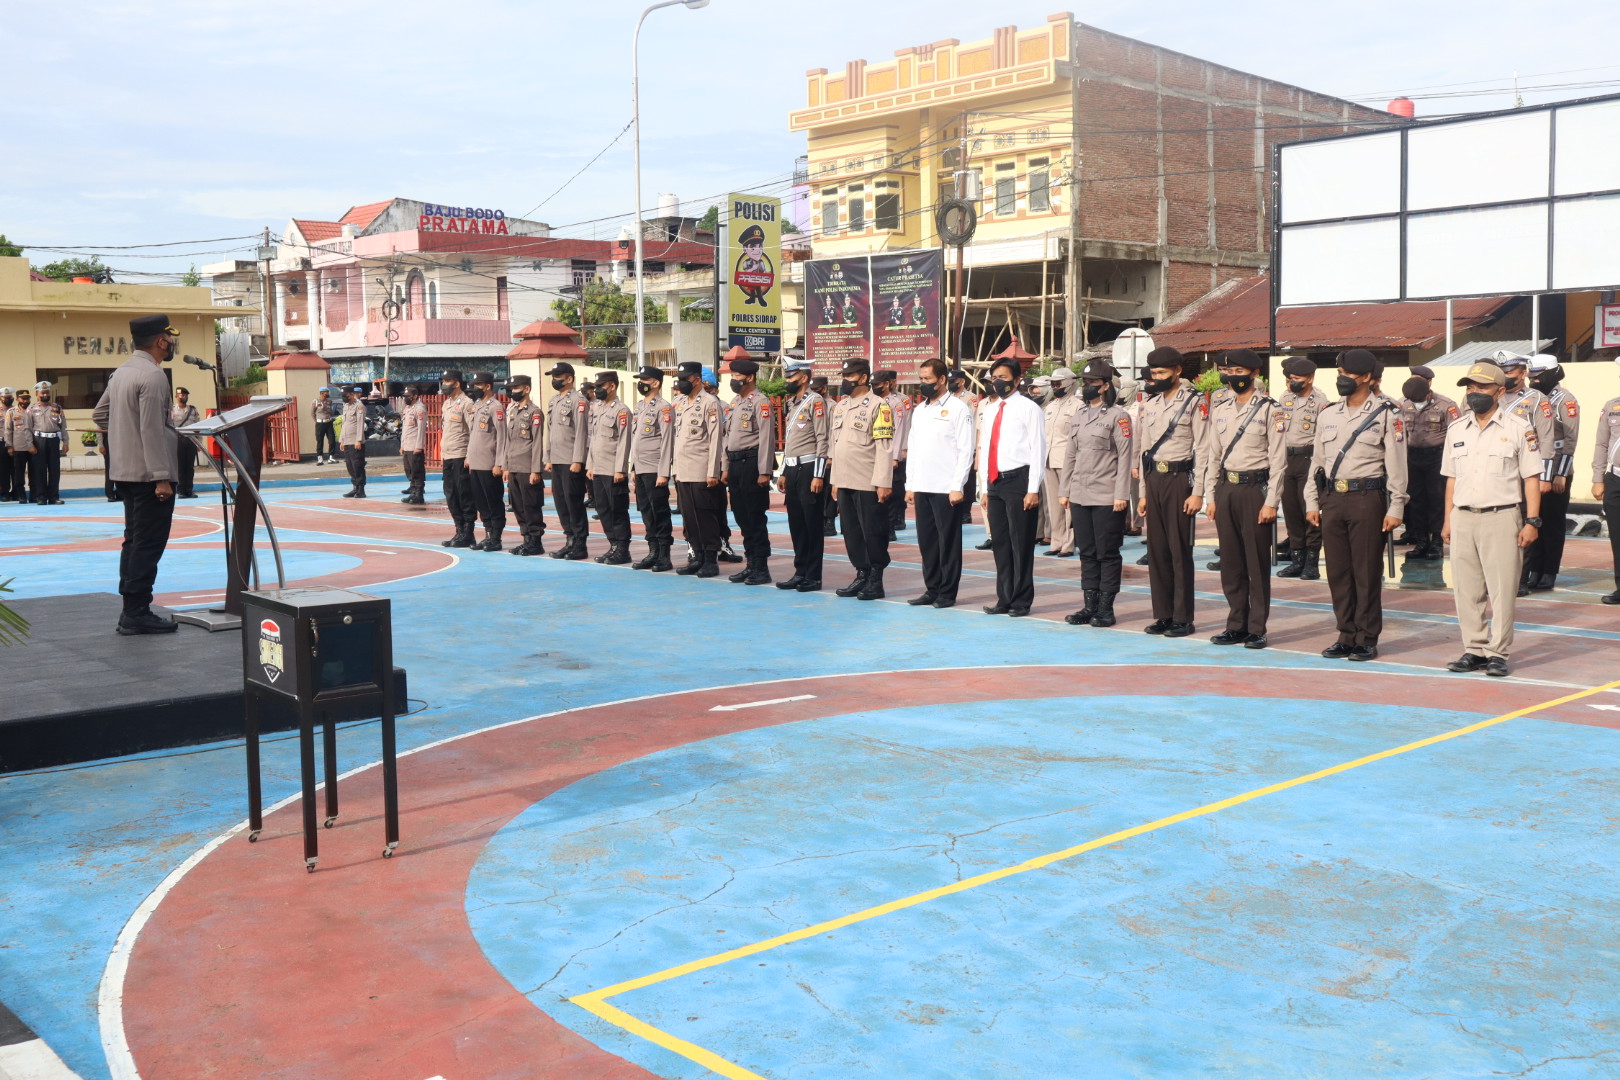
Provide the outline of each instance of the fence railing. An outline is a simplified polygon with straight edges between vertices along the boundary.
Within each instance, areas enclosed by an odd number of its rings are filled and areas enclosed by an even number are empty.
[[[267,418],[262,453],[264,461],[297,463],[300,459],[299,422],[298,401],[295,397],[287,406]],[[252,396],[226,393],[219,396],[219,406],[222,411],[248,404]]]

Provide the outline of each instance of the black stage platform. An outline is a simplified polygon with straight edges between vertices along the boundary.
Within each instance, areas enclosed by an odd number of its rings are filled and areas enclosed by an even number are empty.
[[[172,635],[123,637],[113,632],[121,602],[115,594],[97,593],[9,601],[32,624],[25,645],[0,649],[7,673],[0,695],[0,773],[41,768],[241,737],[244,729],[241,631],[211,632],[184,624]],[[274,710],[263,715],[264,731],[286,731],[297,723],[291,711]],[[405,672],[395,667],[396,697],[403,712],[406,696]]]

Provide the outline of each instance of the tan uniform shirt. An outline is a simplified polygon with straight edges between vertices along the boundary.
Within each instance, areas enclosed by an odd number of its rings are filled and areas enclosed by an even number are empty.
[[[825,479],[827,472],[827,459],[830,448],[830,418],[825,399],[815,391],[808,391],[799,397],[789,401],[784,408],[786,414],[783,450],[784,462],[805,459],[813,459],[813,477]]]
[[[60,445],[67,430],[65,414],[59,404],[55,402],[45,403],[34,401],[27,411],[28,426],[36,444],[43,441],[55,441]]]
[[[728,453],[752,450],[756,452],[758,473],[762,476],[771,477],[775,471],[776,432],[770,400],[756,388],[733,401],[727,424],[725,448]]]
[[[427,421],[426,405],[418,400],[415,404],[407,405],[401,415],[401,442],[400,447],[402,453],[425,452],[425,441]]]
[[[673,435],[666,443],[664,463],[658,473],[679,482],[704,483],[711,478],[718,480],[723,473],[725,431],[720,401],[713,395],[704,390],[695,397],[678,395],[673,406]]]
[[[1541,455],[1545,463],[1550,463],[1555,453],[1553,446],[1555,439],[1552,407],[1546,396],[1525,384],[1519,391],[1506,391],[1500,400],[1499,407],[1513,413],[1531,424],[1536,432]]]
[[[1058,493],[1077,506],[1111,506],[1115,501],[1129,501],[1133,452],[1133,425],[1128,411],[1118,404],[1089,407],[1083,404],[1068,413],[1067,427],[1056,432],[1053,442],[1064,442],[1063,467],[1059,472]]]
[[[342,425],[340,437],[340,447],[363,446],[365,440],[366,420],[366,407],[363,401],[358,400],[344,405],[342,412]]]
[[[137,350],[113,374],[92,415],[97,428],[108,433],[107,475],[111,480],[135,483],[175,479],[179,457],[175,452],[176,432],[168,425],[168,406],[171,396],[168,378],[150,354]]]
[[[17,452],[33,452],[34,445],[29,427],[27,410],[20,405],[13,404],[4,414],[4,441],[8,448]]]
[[[1155,463],[1172,463],[1192,460],[1196,463],[1192,475],[1194,495],[1205,491],[1205,472],[1207,465],[1199,451],[1204,444],[1208,418],[1208,400],[1189,382],[1184,381],[1172,394],[1151,394],[1141,402],[1135,454],[1139,456],[1142,475],[1155,470]],[[1148,454],[1173,423],[1175,429],[1149,461]]]
[[[589,473],[606,475],[611,479],[615,474],[629,474],[631,410],[622,400],[592,402],[590,412],[590,434],[586,466]]]
[[[1554,432],[1553,456],[1555,460],[1555,475],[1572,476],[1574,456],[1577,448],[1580,423],[1579,403],[1572,393],[1558,385],[1548,397],[1552,411]]]
[[[1329,403],[1327,396],[1313,386],[1309,393],[1304,396],[1286,393],[1278,401],[1278,406],[1285,416],[1286,422],[1284,433],[1287,448],[1314,446],[1316,430],[1320,413]]]
[[[508,435],[505,405],[493,394],[475,403],[471,416],[471,425],[466,456],[466,468],[487,472],[501,465],[505,460]]]
[[[895,433],[891,443],[891,453],[894,461],[899,462],[905,458],[908,434],[914,406],[909,397],[896,391],[884,396],[885,402],[889,404],[895,421]]]
[[[659,396],[639,401],[633,412],[630,460],[632,471],[637,474],[658,474],[663,465],[666,446],[672,440],[674,413],[671,403]]]
[[[1065,435],[1069,430],[1070,421],[1080,410],[1085,409],[1085,402],[1073,392],[1061,398],[1055,398],[1043,407],[1046,430],[1053,435],[1049,441],[1047,467],[1056,470],[1061,474],[1066,466],[1072,443]]]
[[[464,393],[444,400],[441,411],[440,452],[441,460],[464,459],[467,452],[472,412],[476,404]]]
[[[1593,462],[1593,483],[1620,484],[1620,396],[1611,399],[1603,406],[1601,414],[1595,422],[1595,438]]]
[[[1320,511],[1320,497],[1315,478],[1320,470],[1332,487],[1333,481],[1385,477],[1388,502],[1386,516],[1399,520],[1403,518],[1408,496],[1407,483],[1408,473],[1404,426],[1399,409],[1380,396],[1370,394],[1360,408],[1350,411],[1346,398],[1333,402],[1322,411],[1304,494],[1306,511]],[[1370,419],[1374,421],[1357,438],[1340,462],[1340,452],[1355,431]]]
[[[177,429],[200,420],[200,415],[196,407],[189,404],[182,406],[177,404],[170,407],[170,424]]]
[[[1403,398],[1398,403],[1402,411],[1408,445],[1412,449],[1426,449],[1440,447],[1445,444],[1447,431],[1451,425],[1461,418],[1461,413],[1456,403],[1440,394],[1434,393],[1422,403],[1414,403]]]
[[[1482,427],[1474,414],[1451,425],[1447,431],[1441,466],[1442,475],[1455,479],[1452,504],[1462,508],[1483,509],[1517,505],[1524,497],[1523,479],[1540,475],[1542,458],[1537,437],[1531,425],[1521,418],[1498,408]]]
[[[834,488],[856,490],[892,489],[893,480],[895,424],[893,410],[886,400],[869,391],[858,398],[847,397],[839,401],[833,412],[829,452],[831,482]]]
[[[1212,402],[1203,458],[1207,461],[1205,498],[1213,500],[1217,483],[1227,473],[1270,471],[1265,486],[1265,506],[1276,508],[1280,500],[1287,460],[1286,418],[1276,401],[1255,389],[1247,402],[1240,402],[1235,394],[1218,395]]]
[[[317,397],[311,404],[311,418],[317,422],[328,422],[333,420],[335,412],[335,404],[330,397],[324,399]]]
[[[505,406],[506,432],[503,468],[526,479],[531,474],[541,473],[543,466],[544,413],[530,396],[522,402],[511,401]]]
[[[568,466],[585,463],[588,455],[589,425],[589,402],[578,388],[554,395],[547,405],[545,460],[549,466]]]

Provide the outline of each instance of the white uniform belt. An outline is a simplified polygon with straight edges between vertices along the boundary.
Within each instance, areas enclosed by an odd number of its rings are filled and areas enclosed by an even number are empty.
[[[43,432],[35,431],[31,433],[34,439],[56,439],[60,438],[60,432]]]
[[[813,455],[806,455],[808,456],[784,457],[783,462],[784,467],[788,467],[807,464],[812,465],[816,463],[820,460],[819,456]]]

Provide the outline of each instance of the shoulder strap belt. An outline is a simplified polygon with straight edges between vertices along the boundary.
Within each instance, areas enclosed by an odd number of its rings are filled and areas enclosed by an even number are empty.
[[[1373,412],[1349,437],[1339,452],[1328,475],[1330,481],[1336,479],[1337,473],[1346,455],[1361,435],[1376,424],[1382,421],[1385,411],[1395,407],[1392,403],[1388,403]]]
[[[1192,404],[1199,396],[1198,391],[1191,391],[1171,422],[1145,456],[1149,460],[1156,460],[1156,454],[1174,432]]]
[[[1261,407],[1270,399],[1264,395],[1257,395],[1255,403],[1251,407],[1248,414],[1223,452],[1218,468],[1224,471],[1228,459],[1233,450],[1257,415]]]

